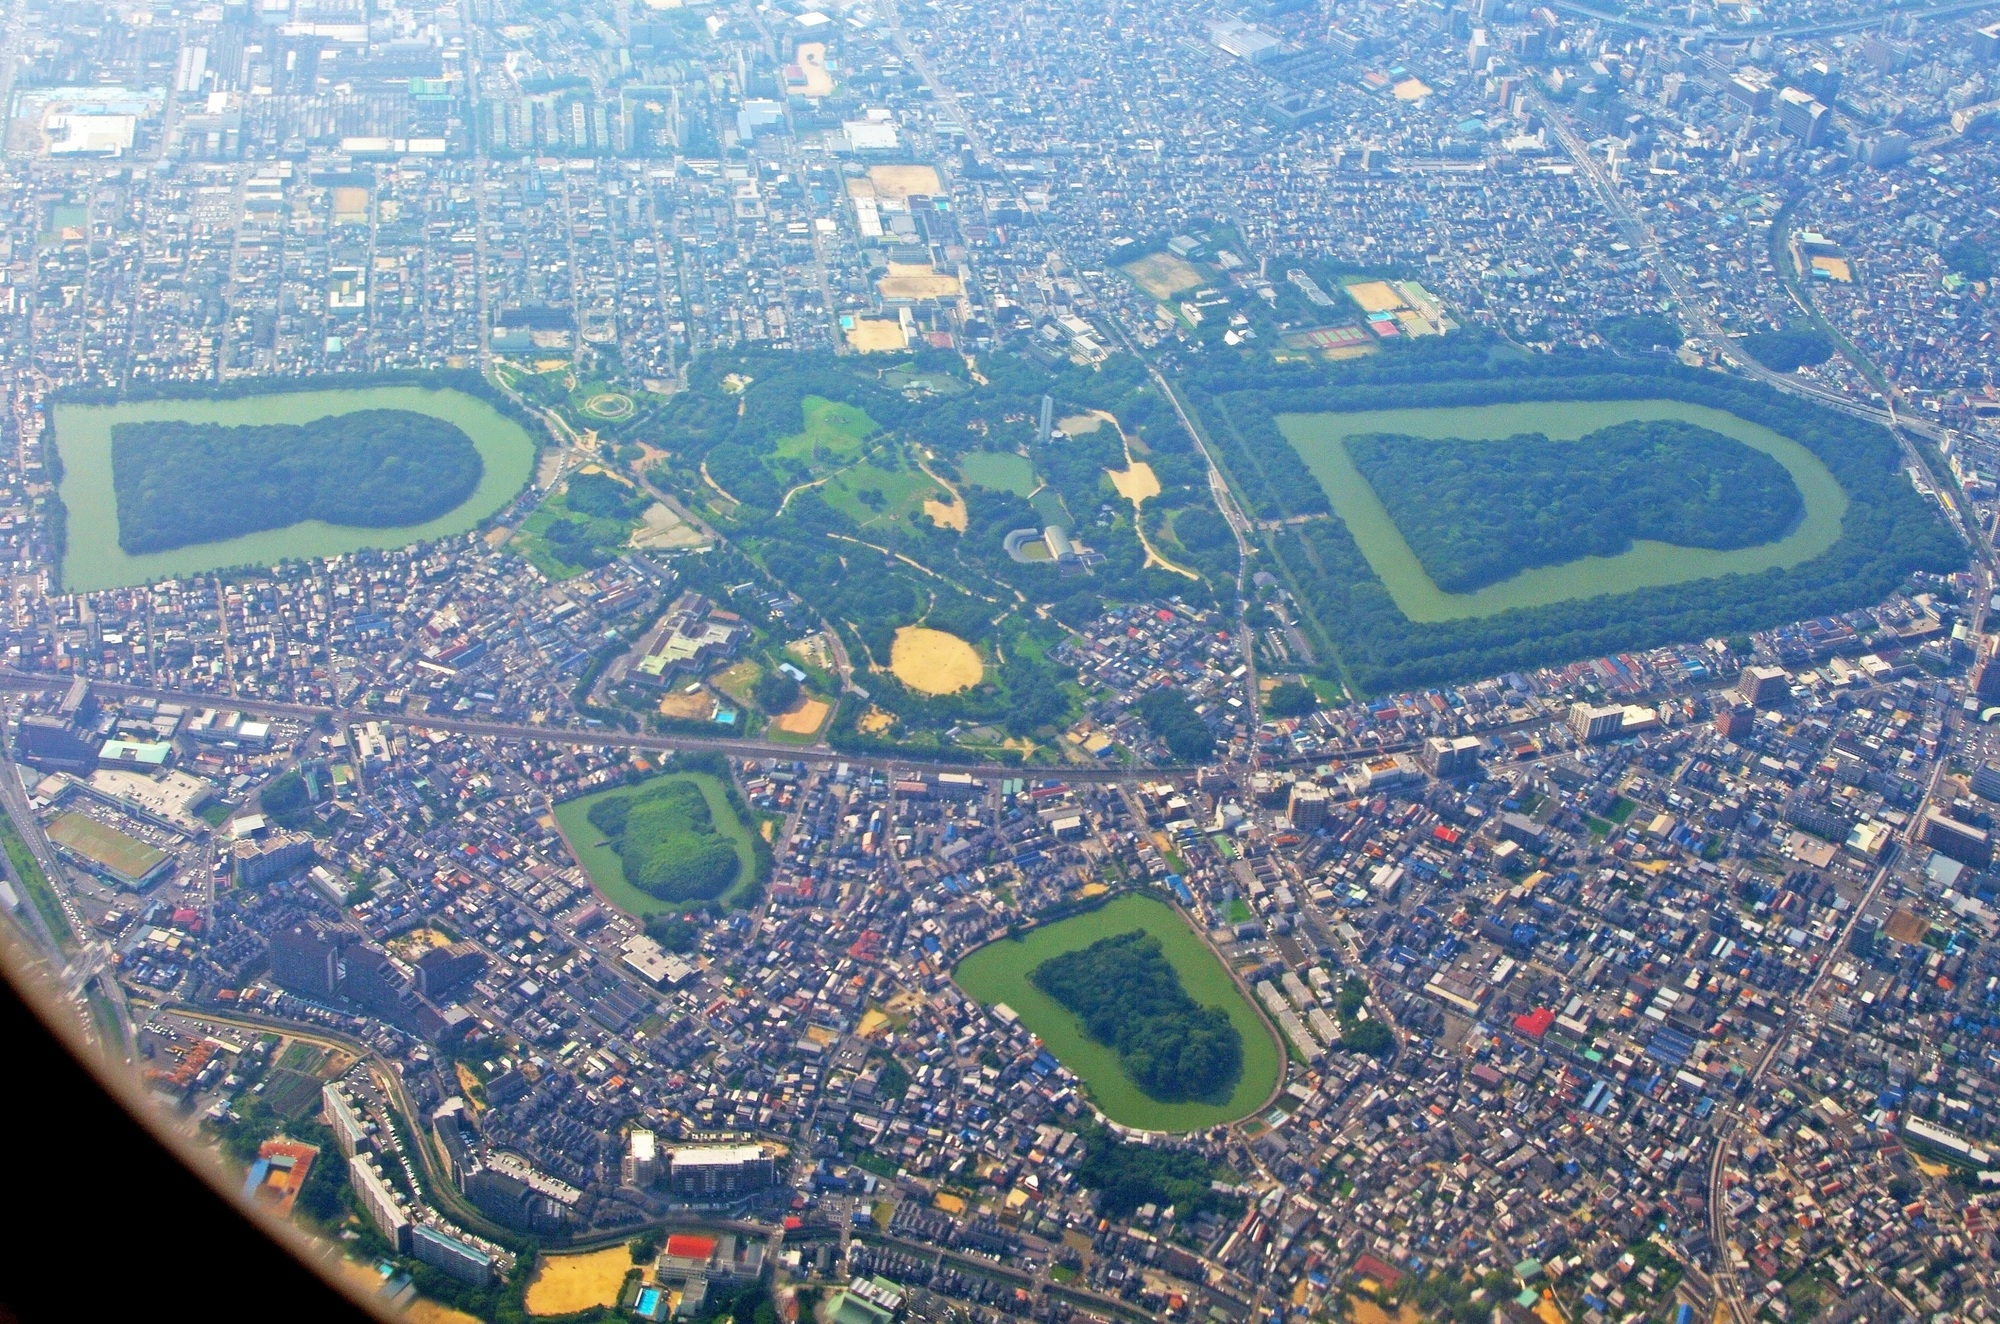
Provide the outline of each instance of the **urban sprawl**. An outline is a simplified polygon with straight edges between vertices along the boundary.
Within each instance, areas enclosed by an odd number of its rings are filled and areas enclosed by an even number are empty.
[[[180,6],[12,0],[0,46],[7,121],[0,167],[0,696],[6,715],[4,902],[18,954],[250,1202],[326,1236],[329,1271],[387,1303],[542,1316],[885,1324],[1041,1320],[1517,1324],[1994,1321],[2000,1298],[2000,669],[1989,630],[2000,485],[2000,211],[2000,7],[1852,1],[1280,0],[1145,6],[1111,0],[221,1]],[[1300,587],[1338,513],[1277,514],[1243,495],[1216,381],[1284,371],[1403,388],[1502,359],[1530,378],[1591,357],[1675,383],[1726,379],[1893,437],[1883,484],[1912,485],[1964,558],[1849,609],[1376,694],[1342,671],[1328,606]],[[128,573],[74,504],[88,482],[128,500],[117,441],[86,463],[59,410],[244,399],[410,384],[470,383],[535,441],[531,478],[449,532]],[[1077,952],[1140,928],[1242,1051],[1222,1088],[1167,1099],[1024,952]],[[677,420],[739,419],[787,361],[866,382],[917,415],[1025,379],[1057,383],[972,420],[989,467],[884,436],[862,409],[802,389],[808,442],[769,464],[683,446]],[[778,530],[788,516],[929,604],[879,629],[835,618]],[[1003,556],[951,563],[936,543],[1018,480]],[[1061,451],[1124,438],[1097,510],[1064,504]],[[1145,428],[1069,403],[1070,383],[1117,376],[1161,405]],[[1014,711],[948,706],[1000,676]]]

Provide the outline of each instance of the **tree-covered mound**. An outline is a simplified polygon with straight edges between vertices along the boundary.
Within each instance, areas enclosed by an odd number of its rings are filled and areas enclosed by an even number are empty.
[[[651,895],[674,904],[719,898],[737,879],[740,861],[734,844],[717,832],[701,787],[692,780],[671,779],[655,783],[633,794],[607,797],[589,807],[588,822],[608,839],[629,882]]]
[[[166,551],[319,520],[349,527],[390,528],[423,523],[453,510],[472,495],[483,476],[484,464],[471,438],[453,423],[406,410],[363,410],[298,424],[235,426],[171,421],[119,424],[112,432],[112,471],[121,549],[130,554]]]
[[[1157,938],[1140,929],[1046,960],[1028,976],[1033,984],[1077,1017],[1087,1034],[1117,1052],[1126,1071],[1144,1093],[1161,1102],[1216,1101],[1228,1098],[1243,1071],[1243,1046],[1239,1033],[1223,1010],[1198,1004],[1187,992]]]
[[[1212,754],[1214,746],[1212,733],[1181,690],[1161,688],[1148,692],[1134,704],[1134,710],[1154,736],[1164,742],[1175,759],[1187,763],[1202,763]]]
[[[1693,424],[1664,420],[1616,424],[1569,443],[1530,433],[1488,443],[1377,434],[1346,439],[1348,452],[1435,583],[1448,592],[1471,592],[1535,566],[1564,564],[1583,557],[1619,555],[1641,538],[1687,547],[1730,549],[1755,546],[1783,538],[1803,514],[1803,498],[1782,464],[1745,444]]]

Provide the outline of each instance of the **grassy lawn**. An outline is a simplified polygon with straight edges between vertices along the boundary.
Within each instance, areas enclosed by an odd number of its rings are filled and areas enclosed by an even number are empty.
[[[1032,493],[1037,485],[1032,465],[1026,456],[1009,452],[976,451],[962,456],[958,462],[959,470],[967,483],[999,491],[1008,491],[1023,497]]]
[[[1045,487],[1032,498],[1031,504],[1042,519],[1045,525],[1058,525],[1072,530],[1076,523],[1059,493],[1050,488]]]
[[[773,449],[774,458],[804,461],[814,468],[815,473],[822,473],[852,462],[859,457],[864,442],[879,430],[877,423],[861,408],[809,395],[803,402],[804,426],[801,432],[778,440]]]
[[[707,684],[726,695],[747,711],[754,709],[754,689],[764,671],[755,660],[746,658],[711,676]]]
[[[583,563],[594,556],[599,566],[614,557],[625,545],[639,521],[601,518],[570,511],[561,495],[551,498],[524,521],[512,542],[536,568],[553,580],[565,580],[581,574],[593,566]],[[575,532],[552,537],[560,523],[575,526]]]
[[[1255,916],[1250,906],[1242,898],[1236,898],[1230,902],[1227,913],[1228,922],[1232,924],[1238,924],[1252,921]]]
[[[1630,819],[1639,806],[1635,802],[1621,795],[1613,804],[1608,812],[1607,816],[1612,823],[1622,826]]]
[[[938,498],[942,490],[917,467],[888,469],[870,461],[841,471],[819,489],[827,504],[851,518],[865,531],[899,525],[904,528],[914,528],[925,501]]]
[[[77,949],[76,939],[56,892],[24,840],[15,829],[11,821],[0,815],[0,845],[3,845],[15,875],[21,880],[29,900],[40,914],[61,949],[67,953]]]
[[[619,855],[587,817],[592,805],[610,796],[637,793],[653,783],[649,781],[629,786],[614,787],[556,806],[555,818],[568,846],[602,895],[616,907],[640,918],[701,908],[708,902],[669,903],[651,895],[627,881]],[[667,773],[666,778],[694,781],[701,789],[717,833],[731,840],[739,859],[736,882],[717,900],[724,908],[736,905],[755,883],[756,868],[750,828],[739,819],[731,807],[721,781],[707,773]]]

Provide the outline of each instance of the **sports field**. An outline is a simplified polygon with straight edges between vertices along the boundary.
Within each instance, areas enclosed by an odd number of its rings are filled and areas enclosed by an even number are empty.
[[[826,52],[824,43],[810,42],[799,44],[795,51],[795,60],[804,78],[804,86],[799,90],[809,98],[825,97],[831,95],[835,87],[835,81],[826,66]]]
[[[1120,268],[1144,291],[1156,299],[1165,301],[1184,291],[1198,287],[1204,281],[1200,271],[1184,260],[1169,253],[1153,253],[1126,264]]]
[[[528,1314],[537,1316],[568,1315],[601,1307],[616,1308],[627,1273],[634,1267],[629,1249],[623,1244],[599,1251],[574,1255],[548,1256],[542,1259],[528,1285],[524,1303]]]
[[[970,644],[952,634],[920,626],[903,626],[896,631],[891,656],[891,672],[904,684],[925,694],[944,694],[958,692],[978,684],[984,672],[980,657]]]
[[[830,710],[830,704],[824,699],[805,697],[794,708],[774,719],[772,725],[775,729],[786,734],[810,736],[816,734],[822,727]]]
[[[927,165],[877,165],[869,167],[868,176],[877,196],[895,199],[904,199],[912,196],[935,197],[944,192],[940,177],[934,167]]]
[[[1387,281],[1367,281],[1348,285],[1344,287],[1346,293],[1363,311],[1368,313],[1393,312],[1407,306],[1402,295]]]
[[[167,858],[166,853],[117,829],[77,812],[69,812],[61,815],[48,826],[47,835],[51,841],[93,863],[110,870],[121,878],[134,881],[143,878]]]
[[[956,297],[962,292],[962,284],[956,275],[939,272],[928,264],[913,264],[890,262],[888,266],[888,274],[878,281],[878,290],[884,299],[924,299]]]
[[[862,353],[885,352],[899,352],[906,348],[907,342],[900,323],[896,320],[863,318],[851,320],[843,319],[845,338],[850,348]]]

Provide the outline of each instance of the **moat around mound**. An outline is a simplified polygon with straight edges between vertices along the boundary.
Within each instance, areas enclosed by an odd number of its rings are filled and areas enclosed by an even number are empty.
[[[120,423],[112,428],[112,465],[121,549],[134,554],[164,551],[282,528],[311,519],[346,527],[387,528],[421,523],[447,513],[474,493],[484,465],[470,437],[451,423],[409,410],[363,410],[307,422],[229,426],[173,420]]]
[[[1482,443],[1381,434],[1348,437],[1343,444],[1437,586],[1449,592],[1469,594],[1535,566],[1559,566],[1584,558],[1621,556],[1642,539],[1687,548],[1742,549],[1777,541],[1803,516],[1803,499],[1786,470],[1772,457],[1707,429],[1663,419],[1614,425],[1568,443],[1533,433]]]
[[[54,407],[54,444],[63,468],[58,493],[66,512],[67,545],[63,562],[63,588],[78,592],[132,586],[237,566],[273,565],[282,561],[339,555],[367,548],[388,548],[465,533],[506,505],[531,477],[536,445],[526,429],[489,404],[461,391],[407,386],[307,389],[224,400],[158,399],[103,405],[60,401]],[[233,429],[300,424],[371,410],[409,411],[449,424],[470,439],[482,467],[470,494],[439,515],[389,527],[359,527],[315,519],[172,548],[135,553],[124,550],[113,469],[114,429],[121,425],[154,423],[211,424]],[[251,462],[240,459],[212,478],[211,499],[218,502],[250,500]]]
[[[617,908],[639,917],[693,909],[712,903],[729,907],[748,892],[756,881],[756,856],[750,829],[735,811],[721,779],[707,772],[677,772],[602,791],[556,806],[555,817],[565,839],[599,891]]]
[[[959,962],[952,975],[963,991],[988,1006],[1004,1002],[1057,1059],[1082,1079],[1094,1104],[1114,1122],[1147,1130],[1186,1131],[1238,1120],[1262,1106],[1281,1080],[1282,1058],[1272,1032],[1248,1002],[1219,960],[1172,907],[1148,897],[1126,894],[1094,910],[983,946]],[[1074,954],[1083,954],[1102,939],[1117,939],[1139,929],[1160,944],[1160,951],[1194,1008],[1220,1010],[1240,1045],[1240,1067],[1225,1098],[1164,1100],[1148,1093],[1134,1077],[1118,1047],[1093,1037],[1079,1016],[1037,985],[1034,975]],[[1070,966],[1069,975],[1085,974],[1084,967]],[[1074,978],[1054,982],[1075,986]]]
[[[1571,400],[1279,416],[1276,424],[1310,469],[1398,608],[1412,621],[1425,622],[1489,616],[1513,609],[1796,565],[1824,552],[1838,538],[1848,499],[1826,465],[1799,443],[1720,409],[1670,399],[1592,401]],[[1482,586],[1461,593],[1445,590],[1427,571],[1404,524],[1421,518],[1406,494],[1391,494],[1402,513],[1400,521],[1357,465],[1349,444],[1359,445],[1372,462],[1385,456],[1385,444],[1362,439],[1385,435],[1431,449],[1446,442],[1467,447],[1506,446],[1525,433],[1586,447],[1594,436],[1627,424],[1665,421],[1688,425],[1691,433],[1719,434],[1781,466],[1803,508],[1802,516],[1762,467],[1759,491],[1782,507],[1752,512],[1746,522],[1752,529],[1789,529],[1781,536],[1750,544],[1723,539],[1692,546],[1633,535],[1624,551],[1539,563],[1531,555],[1516,562],[1524,568],[1496,581],[1490,577],[1493,560],[1509,553],[1492,545],[1470,549],[1462,561],[1432,551],[1437,562],[1460,572],[1447,577]],[[1479,495],[1489,508],[1512,501],[1531,502],[1537,494],[1510,485]],[[1681,530],[1704,522],[1675,510],[1662,523]],[[1578,465],[1589,466],[1590,452],[1578,452]],[[1376,470],[1386,476],[1396,465],[1383,463]],[[1651,531],[1641,524],[1629,531],[1634,535]]]

